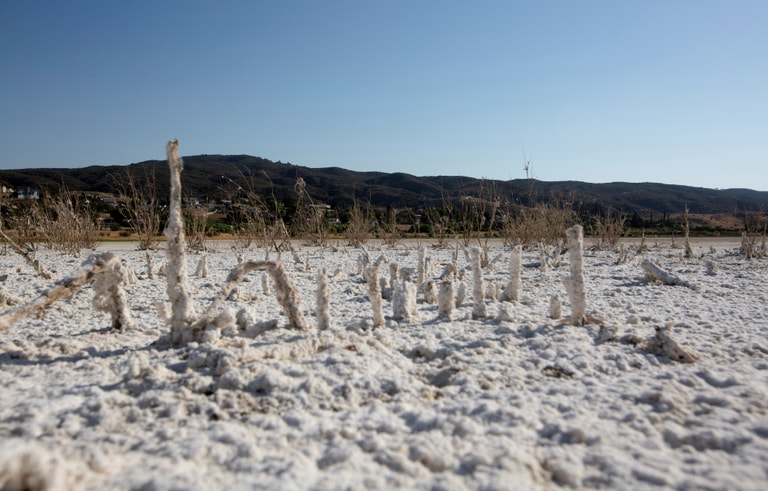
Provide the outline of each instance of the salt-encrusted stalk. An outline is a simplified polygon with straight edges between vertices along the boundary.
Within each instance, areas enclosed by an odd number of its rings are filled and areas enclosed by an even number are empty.
[[[123,282],[127,285],[133,285],[138,284],[139,280],[135,272],[128,263],[124,260],[120,261],[121,267],[123,274]]]
[[[391,262],[389,265],[390,280],[390,284],[393,289],[398,279],[398,274],[399,264],[395,262]]]
[[[15,242],[0,228],[0,234],[6,242],[8,242],[14,250],[24,258],[35,270],[38,275],[43,278],[49,280],[54,278],[43,266],[38,259],[34,258],[26,251]]]
[[[19,320],[32,315],[36,315],[61,298],[70,298],[87,284],[93,284],[95,297],[93,301],[94,307],[98,310],[109,312],[112,318],[112,327],[118,329],[126,329],[132,323],[124,292],[121,285],[124,281],[124,275],[120,261],[110,252],[93,255],[86,260],[78,272],[59,281],[53,287],[31,302],[14,308],[0,314],[0,330],[5,330]]]
[[[550,298],[549,311],[549,317],[552,319],[558,319],[562,317],[562,303],[560,298],[557,294],[553,294]]]
[[[519,296],[521,281],[521,260],[522,248],[520,245],[516,245],[513,249],[510,259],[510,276],[509,281],[502,293],[501,298],[502,301],[513,301],[515,302],[519,300]]]
[[[373,327],[379,327],[384,325],[384,318],[382,306],[382,300],[381,289],[379,281],[379,270],[378,266],[371,266],[366,269],[366,276],[370,301],[371,303],[373,314]]]
[[[329,329],[330,325],[330,291],[328,283],[327,267],[323,266],[318,269],[317,276],[316,309],[317,326],[319,331]]]
[[[267,275],[263,274],[261,276],[262,293],[265,295],[269,295],[270,291],[269,284],[269,280]],[[240,260],[238,264],[239,264],[243,263]]]
[[[718,269],[717,264],[714,259],[715,258],[710,258],[705,261],[706,270],[706,274],[712,276],[716,276],[718,273]]]
[[[207,278],[208,272],[207,255],[203,255],[198,263],[195,273],[195,275],[201,278]]]
[[[416,318],[417,309],[416,308],[416,302],[417,290],[416,285],[408,281],[397,281],[394,286],[392,299],[393,319],[400,321],[413,322]]]
[[[358,258],[357,264],[358,268],[358,275],[365,276],[368,267],[370,263],[370,256],[366,248],[362,245],[360,245],[361,252]]]
[[[380,276],[379,279],[379,283],[382,293],[390,288],[389,279],[384,276]]]
[[[286,273],[281,262],[267,261],[245,261],[235,266],[230,272],[219,294],[193,326],[194,334],[198,333],[214,320],[216,310],[244,278],[250,272],[256,270],[266,270],[273,280],[275,289],[275,295],[289,320],[289,324],[295,328],[308,331],[310,327],[300,309],[299,294],[290,278]]]
[[[424,284],[424,302],[431,305],[437,302],[437,287],[434,281],[430,280]]]
[[[483,318],[487,317],[487,311],[484,298],[485,290],[481,265],[481,250],[477,247],[473,247],[470,252],[470,256],[473,279],[473,292],[472,290],[473,301],[472,318],[475,319]]]
[[[456,290],[456,299],[455,304],[457,308],[461,306],[463,303],[466,297],[466,285],[464,282],[460,282],[457,289]]]
[[[459,246],[458,237],[455,246],[452,251],[452,261],[454,264],[458,263],[459,250]]]
[[[441,281],[438,294],[438,318],[443,319],[450,320],[454,307],[454,283],[449,279]]]
[[[495,283],[489,282],[488,286],[486,289],[485,298],[489,300],[494,302],[498,301],[499,297],[499,289]]]
[[[440,280],[453,279],[456,277],[457,269],[454,263],[450,263],[445,265],[443,271],[439,277]]]
[[[147,275],[148,279],[154,279],[154,273],[152,267],[152,259],[150,254],[147,250],[146,255]]]
[[[422,245],[418,250],[417,278],[417,284],[420,288],[423,284],[425,279],[425,268],[426,250]]]
[[[566,230],[569,243],[569,250],[570,276],[563,279],[571,306],[571,322],[578,326],[583,325],[586,320],[587,301],[586,294],[583,261],[583,228],[579,225],[575,225]]]
[[[178,140],[172,140],[167,143],[167,157],[170,173],[170,197],[168,222],[164,233],[167,238],[167,259],[166,272],[167,292],[171,306],[171,343],[184,343],[196,340],[190,331],[195,318],[195,310],[190,292],[191,288],[189,284],[186,257],[186,243],[184,233],[184,225],[181,208],[181,173],[183,169],[183,164],[179,155]]]
[[[131,327],[133,322],[122,285],[128,283],[128,273],[122,263],[111,253],[91,256],[84,264],[93,263],[95,272],[92,286],[94,293],[92,304],[97,311],[107,312],[111,315],[113,329],[125,329]]]
[[[689,235],[689,229],[688,208],[685,204],[684,223],[684,230],[685,234],[684,241],[684,258],[693,258],[693,252],[690,244]]]
[[[548,270],[548,262],[546,254],[544,245],[543,243],[539,243],[540,266],[540,270],[543,272],[547,272]]]
[[[618,265],[622,264],[626,261],[626,257],[625,244],[621,242],[619,250],[619,255],[616,264]]]

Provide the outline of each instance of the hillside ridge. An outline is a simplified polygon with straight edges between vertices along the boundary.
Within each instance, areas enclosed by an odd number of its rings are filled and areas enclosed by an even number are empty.
[[[591,183],[579,181],[542,181],[534,179],[516,179],[504,181],[458,176],[420,176],[399,172],[354,171],[338,167],[315,168],[246,155],[202,155],[184,156],[185,169],[182,176],[185,195],[191,196],[224,198],[239,186],[284,201],[296,200],[295,186],[297,178],[302,178],[312,199],[336,207],[347,207],[357,200],[375,207],[412,208],[433,207],[466,197],[494,200],[504,203],[572,204],[589,208],[598,207],[608,210],[645,215],[682,213],[686,207],[692,214],[715,214],[764,211],[768,202],[768,192],[744,188],[716,189],[650,182],[634,183],[625,182]],[[149,160],[133,164],[94,166],[78,168],[52,168],[0,170],[0,183],[16,188],[34,188],[53,195],[64,185],[69,191],[115,193],[128,171],[140,182],[148,175],[155,175],[159,194],[163,196],[168,188],[168,171],[164,160]]]

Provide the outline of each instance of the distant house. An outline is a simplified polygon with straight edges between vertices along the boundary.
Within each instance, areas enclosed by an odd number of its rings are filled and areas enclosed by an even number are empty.
[[[39,200],[40,198],[39,192],[37,189],[28,187],[18,189],[17,194],[18,199],[26,199]]]
[[[106,229],[110,228],[114,220],[112,217],[102,217],[97,219],[97,223],[98,227],[102,229]]]
[[[0,185],[0,193],[3,194],[10,194],[14,193],[14,189],[8,186],[4,185]]]

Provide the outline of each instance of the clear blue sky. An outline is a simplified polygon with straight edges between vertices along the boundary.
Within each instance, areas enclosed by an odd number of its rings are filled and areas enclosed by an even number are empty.
[[[718,188],[743,187],[768,191],[768,0],[559,1],[295,0],[255,1],[27,0],[0,2],[0,168],[65,167],[130,163],[164,157],[165,141],[178,137],[182,154],[247,154],[313,167],[327,166],[428,175],[461,175],[500,179],[524,178],[524,156],[531,161],[532,176],[544,180],[660,182]]]

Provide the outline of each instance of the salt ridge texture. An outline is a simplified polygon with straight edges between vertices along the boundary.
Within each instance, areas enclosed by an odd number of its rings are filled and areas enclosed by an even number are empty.
[[[286,328],[287,320],[272,291],[264,293],[263,272],[252,272],[222,306],[223,335],[212,344],[167,345],[169,329],[158,315],[157,302],[165,299],[165,277],[148,274],[146,253],[132,250],[132,244],[100,244],[99,250],[111,250],[139,279],[125,286],[134,327],[113,331],[109,314],[93,311],[93,287],[85,287],[70,300],[54,303],[41,319],[25,319],[0,332],[0,485],[7,489],[578,489],[764,489],[768,478],[768,321],[766,312],[768,261],[740,256],[737,242],[693,243],[695,258],[683,259],[681,249],[662,243],[619,265],[618,252],[593,250],[586,239],[584,257],[589,318],[600,321],[580,327],[549,317],[551,296],[566,294],[561,280],[569,273],[566,259],[542,272],[535,249],[523,251],[519,302],[486,301],[487,317],[474,320],[471,298],[454,308],[449,319],[438,317],[438,305],[419,302],[413,322],[392,320],[392,302],[383,301],[384,325],[375,329],[366,281],[355,271],[360,249],[296,247],[301,263],[284,255],[283,264],[302,296],[301,308],[312,328],[309,332]],[[7,303],[32,300],[53,283],[38,276],[19,255],[0,255],[2,299]],[[200,312],[216,297],[238,257],[224,244],[212,243],[206,277],[190,276],[192,296]],[[394,249],[371,245],[368,252],[415,271],[419,261],[418,245],[406,243]],[[329,271],[329,328],[318,332],[314,312],[319,268]],[[697,288],[648,282],[639,263],[647,257]],[[42,250],[37,256],[59,279],[78,269],[83,260]],[[505,255],[482,274],[487,285],[508,283],[510,250],[493,244],[491,255]],[[682,364],[654,348],[663,331],[696,361]],[[437,281],[453,251],[428,248],[429,267],[424,279]],[[458,259],[459,277],[472,289],[467,262]],[[166,253],[154,250],[151,263],[159,270]],[[250,249],[245,258],[264,257],[264,250]],[[189,254],[190,269],[202,256]]]

